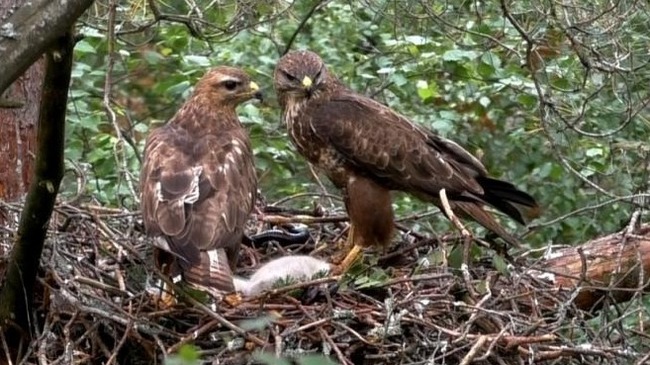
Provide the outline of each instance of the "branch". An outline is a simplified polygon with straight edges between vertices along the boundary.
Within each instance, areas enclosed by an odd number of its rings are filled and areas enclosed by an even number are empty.
[[[48,225],[64,170],[64,145],[65,135],[64,130],[68,89],[70,83],[74,43],[71,34],[67,33],[56,41],[46,56],[46,69],[39,113],[36,156],[33,180],[30,187],[20,221],[7,271],[5,284],[0,291],[0,325],[7,339],[13,344],[18,343],[22,337],[29,337],[35,282]]]
[[[635,293],[649,292],[648,283],[650,276],[650,226],[645,225],[633,234],[626,234],[625,231],[604,236],[575,247],[571,247],[548,254],[542,264],[528,273],[532,275],[551,280],[559,291],[575,291],[574,303],[577,307],[586,311],[593,311],[603,307],[606,298],[616,302],[624,302],[630,300]]]
[[[321,0],[317,0],[314,4],[312,8],[310,9],[296,29],[287,43],[284,51],[281,56],[284,55],[290,51],[291,47],[297,36],[304,27],[308,21],[313,15],[320,6],[326,2]]]
[[[93,0],[31,0],[23,3],[14,14],[3,20],[0,30],[0,57],[2,61],[3,71],[0,75],[0,95],[41,56],[55,40],[69,31],[78,17],[92,4]]]

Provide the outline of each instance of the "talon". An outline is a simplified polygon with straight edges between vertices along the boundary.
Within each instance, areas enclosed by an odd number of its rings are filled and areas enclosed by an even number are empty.
[[[352,248],[348,253],[342,262],[334,268],[334,272],[339,275],[345,274],[362,255],[362,247],[355,244]]]
[[[223,302],[227,303],[228,305],[232,307],[236,307],[240,305],[243,301],[242,296],[238,293],[232,293],[227,295],[223,298]]]
[[[157,308],[162,310],[166,310],[174,307],[177,302],[175,297],[170,291],[166,290],[167,286],[165,285],[162,290],[162,293],[159,295],[153,294],[153,300]]]

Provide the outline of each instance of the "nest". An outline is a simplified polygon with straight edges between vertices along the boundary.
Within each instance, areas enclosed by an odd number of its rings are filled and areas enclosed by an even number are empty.
[[[260,350],[292,359],[307,354],[324,354],[339,364],[429,364],[628,363],[637,356],[632,349],[634,340],[617,331],[599,332],[587,315],[571,305],[572,292],[561,291],[530,273],[535,263],[524,261],[502,273],[494,268],[491,260],[477,260],[469,268],[457,269],[437,263],[441,243],[450,248],[458,239],[455,235],[434,238],[404,232],[401,244],[395,244],[385,252],[367,251],[364,259],[374,263],[358,266],[341,281],[337,292],[330,292],[335,278],[318,278],[305,283],[296,283],[231,307],[224,303],[216,306],[203,298],[186,297],[171,309],[159,310],[150,287],[161,278],[150,260],[151,250],[149,238],[144,235],[139,214],[125,209],[59,204],[55,210],[43,256],[36,292],[36,337],[28,350],[27,359],[34,363],[61,363],[148,364],[159,363],[187,343],[198,347],[202,360],[215,364],[246,364],[254,362],[253,355]],[[311,237],[306,243],[283,246],[276,243],[243,247],[238,274],[248,276],[259,264],[286,254],[309,254],[326,259],[334,255],[338,241],[345,237],[345,220],[321,210],[313,212],[276,212],[251,222],[249,234],[270,228],[269,222],[309,221]],[[0,233],[6,253],[16,227],[8,225]],[[21,206],[4,204],[0,209],[9,220],[19,214]]]

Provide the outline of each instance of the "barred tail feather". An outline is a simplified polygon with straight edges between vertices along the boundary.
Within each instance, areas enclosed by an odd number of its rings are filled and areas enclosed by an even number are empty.
[[[226,253],[224,249],[217,249],[210,251],[204,251],[200,253],[200,262],[185,269],[184,273],[184,277],[187,282],[201,290],[205,290],[215,297],[219,298],[235,291],[233,280],[233,275]]]

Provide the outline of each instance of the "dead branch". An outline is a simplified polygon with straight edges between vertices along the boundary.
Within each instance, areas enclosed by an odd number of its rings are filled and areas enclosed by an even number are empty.
[[[17,345],[21,339],[30,338],[34,329],[31,318],[35,283],[48,226],[64,169],[63,157],[65,133],[64,132],[68,87],[70,83],[74,44],[72,34],[68,33],[57,41],[47,54],[45,77],[39,115],[37,142],[37,152],[34,175],[20,220],[6,275],[5,282],[0,293],[0,325],[10,341],[13,349],[18,349]]]
[[[648,281],[650,277],[650,225],[644,225],[636,233],[627,235],[624,231],[592,240],[577,247],[568,248],[548,254],[542,264],[545,269],[538,269],[539,277],[550,279],[558,290],[567,292],[578,291],[574,301],[577,307],[584,310],[595,310],[601,308],[607,298],[613,302],[623,302],[631,299],[634,294],[648,291]]]
[[[2,20],[2,30],[0,34],[0,57],[3,61],[3,71],[0,75],[0,95],[32,64],[41,56],[46,49],[52,45],[55,40],[70,30],[77,18],[92,4],[93,0],[34,0],[26,2],[16,9],[14,13],[7,18]]]

